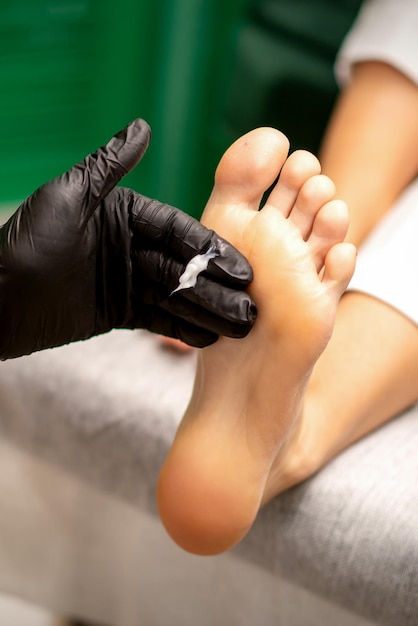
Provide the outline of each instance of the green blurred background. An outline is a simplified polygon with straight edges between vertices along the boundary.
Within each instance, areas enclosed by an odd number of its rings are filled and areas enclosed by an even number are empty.
[[[358,0],[122,0],[0,0],[0,206],[15,206],[41,184],[64,171],[109,139],[111,135],[135,117],[143,117],[150,123],[153,133],[150,148],[140,165],[122,181],[140,192],[177,206],[198,217],[210,192],[216,165],[225,148],[241,134],[258,125],[273,125],[290,134],[293,148],[304,147],[315,151],[337,92],[332,72],[332,64],[341,39],[353,20],[360,4]]]

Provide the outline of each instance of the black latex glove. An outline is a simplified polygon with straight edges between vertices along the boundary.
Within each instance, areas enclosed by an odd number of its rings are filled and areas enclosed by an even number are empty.
[[[136,120],[111,139],[109,143],[59,177],[45,184],[26,200],[0,231],[0,358],[5,359],[87,338],[117,328],[143,328],[180,339],[199,348],[213,343],[220,334],[241,338],[250,331],[256,315],[255,305],[244,290],[252,278],[252,271],[244,257],[229,244],[201,225],[198,221],[175,208],[150,200],[131,190],[115,186],[122,177],[140,161],[148,146],[151,131],[143,120]],[[171,295],[187,262],[195,255],[206,251],[213,243],[219,254],[199,277],[195,287]]]

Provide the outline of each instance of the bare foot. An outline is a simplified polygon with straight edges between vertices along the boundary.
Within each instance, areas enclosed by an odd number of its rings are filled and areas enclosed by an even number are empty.
[[[263,501],[270,474],[276,471],[281,449],[297,427],[305,388],[314,364],[326,346],[332,333],[338,302],[351,277],[355,262],[355,248],[343,242],[348,226],[348,212],[345,203],[334,199],[335,189],[331,179],[321,175],[319,161],[309,153],[300,150],[287,158],[289,143],[283,134],[271,128],[259,128],[242,137],[230,147],[221,160],[215,176],[215,185],[202,219],[203,223],[230,241],[247,257],[254,270],[254,279],[248,290],[258,306],[258,317],[252,332],[243,340],[222,338],[214,345],[200,351],[193,396],[160,474],[158,489],[158,502],[161,518],[169,534],[184,549],[199,554],[214,554],[227,550],[241,540],[249,530]],[[262,210],[258,211],[263,192],[275,181],[280,171],[280,177]],[[274,489],[268,484],[270,498]]]

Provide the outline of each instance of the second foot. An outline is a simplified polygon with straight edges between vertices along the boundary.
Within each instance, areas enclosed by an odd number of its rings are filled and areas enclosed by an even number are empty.
[[[355,262],[355,249],[349,244],[342,243],[348,227],[348,212],[344,203],[334,199],[335,189],[331,180],[321,175],[319,161],[309,153],[300,150],[287,158],[289,143],[281,132],[268,128],[260,128],[242,137],[226,152],[217,169],[214,189],[201,221],[236,246],[248,259],[254,270],[254,278],[249,290],[258,307],[258,318],[252,331],[244,340],[221,338],[212,346],[200,351],[193,395],[174,442],[161,471],[158,486],[158,504],[161,518],[171,537],[184,549],[197,554],[216,554],[229,549],[241,540],[251,527],[265,496],[265,488],[283,446],[298,426],[306,385],[315,362],[326,347],[332,332],[339,300],[351,277]],[[264,207],[258,210],[264,191],[272,185],[280,172],[279,178]],[[269,482],[269,494],[275,494]]]

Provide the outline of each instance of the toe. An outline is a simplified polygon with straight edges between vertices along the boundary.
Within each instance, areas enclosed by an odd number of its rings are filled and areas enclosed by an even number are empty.
[[[303,185],[312,177],[320,173],[321,167],[317,158],[312,154],[302,149],[291,154],[283,166],[278,182],[269,196],[268,203],[279,209],[285,217],[288,217],[293,208],[299,193]]]
[[[348,208],[345,202],[341,200],[332,200],[322,206],[315,216],[308,242],[310,252],[316,266],[318,272],[323,267],[325,258],[328,252],[333,245],[343,241],[347,233],[349,221],[349,215]]]
[[[344,293],[349,283],[354,272],[356,260],[356,249],[353,244],[345,242],[337,244],[331,247],[325,259],[324,272],[322,281],[334,294],[338,299]]]
[[[224,154],[218,166],[215,176],[215,185],[212,197],[218,204],[235,203],[243,203],[253,210],[258,210],[264,192],[271,186],[278,175],[288,154],[289,142],[284,134],[273,128],[265,127],[254,130],[239,138]]]
[[[335,186],[331,179],[323,175],[317,175],[310,178],[304,183],[299,192],[294,205],[289,215],[289,219],[299,230],[302,238],[306,241],[312,230],[314,221],[317,214],[324,204],[330,201],[335,196]]]

